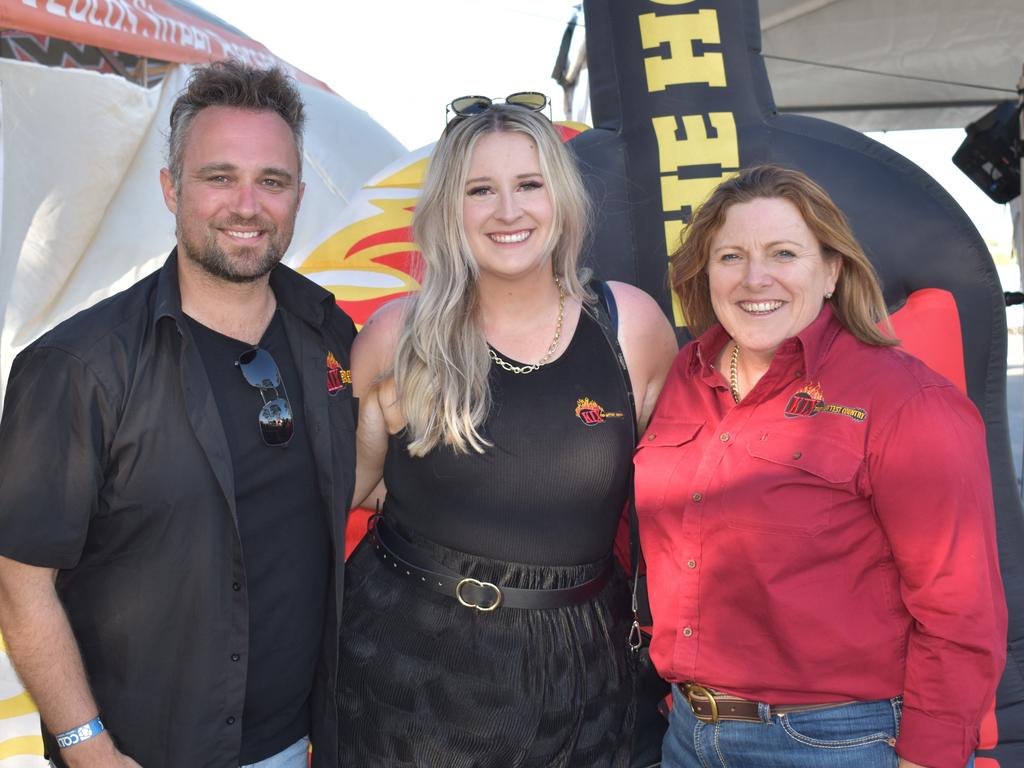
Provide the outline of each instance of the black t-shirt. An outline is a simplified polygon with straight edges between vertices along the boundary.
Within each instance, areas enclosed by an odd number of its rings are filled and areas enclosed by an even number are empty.
[[[384,512],[403,529],[460,551],[504,561],[559,566],[591,563],[608,555],[629,489],[633,443],[631,412],[619,365],[598,324],[583,312],[569,346],[559,358],[524,376],[492,364],[490,375],[492,405],[481,431],[494,444],[483,453],[461,454],[443,444],[421,458],[408,455],[408,436],[405,430],[390,439],[384,473],[387,495]]]
[[[289,398],[294,420],[294,434],[286,447],[265,445],[257,418],[264,401],[261,391],[247,383],[235,361],[252,346],[218,333],[189,318],[190,328],[206,370],[229,445],[234,476],[238,528],[241,539],[249,597],[249,649],[239,649],[226,663],[247,663],[247,676],[239,764],[247,764],[267,758],[309,733],[309,700],[322,633],[331,555],[330,539],[303,412],[302,389],[280,315],[276,313],[259,346],[271,354],[277,365],[285,386],[276,395]]]

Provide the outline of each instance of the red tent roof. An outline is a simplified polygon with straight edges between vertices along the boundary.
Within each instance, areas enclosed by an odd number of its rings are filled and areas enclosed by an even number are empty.
[[[298,80],[330,90],[325,84],[278,58],[264,46],[208,12],[185,0],[146,0],[139,2],[124,0],[93,0],[86,4],[70,0],[0,0],[0,27],[87,44],[97,47],[175,63],[200,64],[231,57],[258,66],[281,66]]]

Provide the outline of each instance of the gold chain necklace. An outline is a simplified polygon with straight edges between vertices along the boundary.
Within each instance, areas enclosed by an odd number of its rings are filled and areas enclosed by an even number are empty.
[[[564,313],[565,293],[562,285],[556,276],[555,283],[559,291],[559,308],[554,337],[547,351],[536,363],[522,366],[512,364],[500,357],[492,347],[488,345],[489,354],[493,362],[506,371],[516,374],[527,374],[537,370],[544,365],[553,353],[559,341],[563,324]]]
[[[731,355],[730,366],[730,376],[729,381],[731,393],[735,403],[739,405],[741,398],[739,393],[738,380],[738,368],[739,346],[735,344]]]

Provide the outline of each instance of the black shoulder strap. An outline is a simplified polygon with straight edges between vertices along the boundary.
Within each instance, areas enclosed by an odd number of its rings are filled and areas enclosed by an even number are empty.
[[[598,301],[592,305],[583,304],[588,314],[600,327],[619,365],[623,385],[627,394],[631,415],[632,432],[633,442],[635,447],[638,437],[637,432],[637,414],[634,394],[626,362],[618,340],[618,311],[613,293],[605,281],[593,279],[590,284],[591,288],[597,293]]]
[[[597,293],[598,301],[593,305],[584,305],[587,312],[597,323],[601,329],[619,364],[622,381],[628,396],[631,418],[633,443],[634,448],[638,440],[636,403],[629,373],[618,339],[618,313],[614,295],[605,281],[593,279],[590,286]],[[645,578],[640,578],[639,571],[641,556],[638,523],[633,494],[632,475],[630,479],[629,518],[631,567],[633,579],[632,600],[634,617],[633,628],[630,637],[630,644],[634,651],[640,647],[640,627],[641,609],[644,620],[649,624],[649,608],[647,602]]]

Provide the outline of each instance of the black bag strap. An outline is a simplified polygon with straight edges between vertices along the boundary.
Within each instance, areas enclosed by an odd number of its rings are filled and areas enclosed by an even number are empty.
[[[597,294],[599,300],[592,305],[584,304],[584,308],[600,327],[619,364],[622,381],[628,397],[631,418],[633,447],[638,441],[637,411],[634,393],[624,355],[618,340],[618,311],[613,293],[605,281],[593,279],[590,284]],[[630,550],[632,576],[632,600],[633,622],[629,637],[630,648],[637,652],[642,645],[640,617],[640,576],[639,572],[642,555],[640,544],[631,470],[630,474],[629,515]],[[645,613],[649,613],[646,607],[646,589],[642,594],[645,605]]]
[[[637,429],[637,414],[634,394],[626,362],[618,340],[618,314],[617,305],[612,291],[604,281],[593,279],[590,284],[598,296],[598,301],[593,304],[584,304],[584,308],[588,314],[600,327],[619,365],[622,383],[628,397],[631,419],[633,443],[635,447],[638,438]]]

